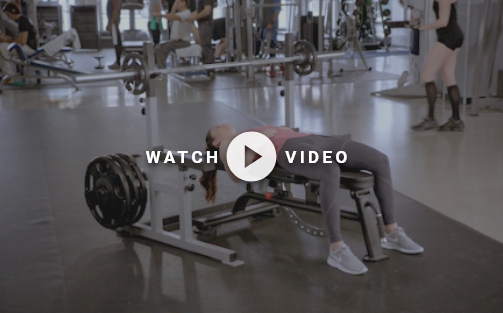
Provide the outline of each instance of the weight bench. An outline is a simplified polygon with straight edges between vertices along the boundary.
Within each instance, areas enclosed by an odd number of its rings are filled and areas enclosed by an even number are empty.
[[[199,65],[202,54],[202,47],[197,44],[191,44],[190,46],[185,48],[177,49],[170,54],[171,59],[171,63],[173,67],[178,67],[178,58],[190,59],[190,65]],[[170,74],[186,82],[195,82],[206,81],[211,80],[206,71],[193,71],[191,72],[186,72],[182,74],[176,73],[172,73]]]
[[[197,175],[188,173],[189,169],[200,171],[225,170],[222,164],[196,163],[188,153],[182,156],[176,152],[159,147],[155,149],[160,152],[160,160],[164,160],[168,153],[172,154],[178,168],[178,178],[169,182],[158,179],[155,170],[149,171],[149,190],[151,205],[151,221],[146,223],[137,223],[116,229],[121,233],[138,235],[217,259],[226,264],[236,266],[244,263],[237,259],[235,251],[216,246],[193,238],[194,231],[202,235],[216,235],[215,227],[221,224],[257,215],[278,215],[280,207],[284,207],[290,219],[302,230],[314,236],[326,236],[326,230],[310,226],[303,222],[291,208],[310,212],[321,213],[317,197],[320,182],[290,173],[280,167],[276,167],[267,178],[259,182],[247,184],[247,191],[234,201],[205,208],[192,210],[190,193],[195,189],[195,182]],[[379,261],[389,258],[383,252],[381,245],[381,238],[385,238],[381,214],[377,207],[369,200],[374,184],[374,178],[371,174],[363,172],[342,172],[341,177],[341,188],[349,190],[357,208],[356,212],[345,210],[340,216],[360,221],[368,253],[363,259],[367,261]],[[158,193],[178,194],[178,215],[162,218],[158,209]],[[290,183],[304,185],[306,194],[305,200],[293,198],[289,188]],[[129,216],[137,216],[136,212],[130,212]],[[270,186],[275,192],[267,191]],[[85,190],[90,194],[96,191]]]
[[[74,50],[70,47],[63,47],[59,52],[54,55],[50,56],[49,57],[46,53],[45,55],[45,50],[41,48],[37,49],[33,54],[27,56],[28,59],[35,59],[35,58],[43,60],[51,63],[60,62],[64,63],[68,68],[73,68],[74,62],[74,61],[68,58],[66,54],[73,51]]]
[[[71,78],[71,76],[78,75],[84,75],[88,73],[85,73],[66,68],[57,67],[51,64],[37,59],[33,57],[27,57],[22,49],[21,45],[18,43],[14,43],[8,46],[8,51],[15,51],[17,54],[17,58],[13,57],[10,61],[17,65],[24,67],[33,67],[40,70],[47,70],[47,76],[42,76],[38,70],[37,75],[33,76],[22,74],[16,73],[15,75],[11,76],[8,75],[4,76],[0,82],[0,93],[3,88],[8,79],[13,78],[36,79],[38,84],[42,78],[57,78],[66,80],[70,84],[77,90],[79,90],[78,86],[75,84]],[[52,72],[53,76],[50,76]],[[33,56],[34,54],[30,55]]]

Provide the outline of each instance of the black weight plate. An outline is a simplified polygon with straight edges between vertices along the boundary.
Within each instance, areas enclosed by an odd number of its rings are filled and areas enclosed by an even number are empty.
[[[129,188],[131,197],[131,201],[130,210],[127,214],[126,223],[128,226],[133,224],[131,222],[137,214],[138,208],[140,207],[139,194],[139,184],[135,176],[134,170],[130,167],[128,163],[120,157],[115,155],[109,155],[110,159],[111,158],[119,164],[127,179],[129,184]]]
[[[126,218],[130,203],[130,193],[127,179],[119,166],[111,159],[107,157],[97,157],[88,165],[85,176],[85,192],[86,202],[94,217],[101,225],[107,228],[114,229],[125,226]]]
[[[143,173],[135,161],[134,158],[127,155],[121,154],[116,154],[123,158],[131,167],[134,170],[136,179],[139,183],[139,201],[140,209],[137,215],[133,220],[133,224],[140,220],[144,213],[148,200],[148,191],[147,184],[144,177]]]

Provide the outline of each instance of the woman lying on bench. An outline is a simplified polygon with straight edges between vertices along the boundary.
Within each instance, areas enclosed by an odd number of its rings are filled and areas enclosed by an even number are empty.
[[[375,178],[374,191],[382,211],[385,227],[387,243],[382,243],[383,248],[394,249],[406,254],[418,254],[423,252],[423,248],[408,237],[402,228],[398,226],[395,218],[393,202],[393,192],[389,161],[386,155],[366,145],[339,137],[328,137],[309,134],[299,133],[285,127],[263,126],[247,130],[261,133],[268,137],[274,145],[278,155],[277,164],[291,173],[320,181],[320,205],[328,230],[331,244],[327,264],[349,274],[357,275],[365,273],[368,269],[351,251],[349,247],[343,242],[340,229],[340,213],[338,196],[341,171],[359,171],[363,170],[371,172]],[[206,151],[218,151],[219,156],[232,180],[236,182],[241,182],[229,169],[226,158],[227,149],[232,140],[238,135],[234,128],[226,124],[211,127],[206,136]],[[301,163],[300,158],[295,158],[292,164],[288,162],[285,151],[297,151],[298,156],[302,151],[306,156],[309,151],[317,151],[320,156],[325,151],[333,151],[334,158],[333,163]],[[206,201],[214,201],[216,197],[216,171],[204,173],[200,180],[201,184],[206,189]],[[335,161],[335,156],[338,151],[346,151],[347,159],[345,163],[339,164]],[[254,152],[248,149],[247,160],[255,157]]]

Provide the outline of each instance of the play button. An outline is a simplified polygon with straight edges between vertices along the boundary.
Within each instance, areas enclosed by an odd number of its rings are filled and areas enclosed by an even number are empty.
[[[243,181],[252,182],[259,181],[267,177],[274,168],[276,163],[276,151],[274,146],[268,137],[260,133],[254,132],[246,132],[239,135],[232,140],[228,148],[226,156],[229,168],[234,175]],[[255,153],[255,159],[247,161],[245,156],[247,151]]]

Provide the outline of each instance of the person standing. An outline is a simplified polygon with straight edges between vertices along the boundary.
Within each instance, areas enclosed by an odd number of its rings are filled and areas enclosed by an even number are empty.
[[[411,127],[416,131],[422,131],[434,129],[441,131],[464,131],[464,122],[460,119],[459,106],[461,97],[459,89],[456,82],[455,73],[458,54],[463,43],[464,37],[463,33],[457,22],[457,11],[456,6],[457,0],[436,0],[433,4],[433,9],[438,19],[434,22],[423,26],[415,25],[409,27],[420,31],[429,30],[437,30],[438,41],[431,47],[422,70],[421,77],[425,85],[428,102],[428,115],[422,122]],[[443,81],[447,88],[452,107],[453,114],[444,125],[438,127],[437,123],[434,117],[434,109],[436,100],[438,93],[435,83],[435,79],[439,71],[441,71]]]
[[[212,40],[214,24],[213,21],[213,0],[197,0],[196,9],[188,19],[189,22],[197,21],[200,39],[200,44],[203,50],[203,55],[202,60],[204,64],[209,64],[214,63],[214,52],[212,46]],[[209,71],[209,75],[214,75],[214,71]]]
[[[121,62],[122,46],[121,35],[119,27],[120,21],[120,15],[122,0],[108,0],[107,3],[106,10],[108,21],[107,25],[106,30],[110,32],[112,36],[112,41],[115,49],[116,57],[116,62],[108,66],[109,69],[116,70],[121,70]]]
[[[149,0],[149,15],[148,28],[153,40],[154,45],[156,45],[160,42],[160,38],[162,27],[162,21],[159,15],[161,14],[162,6],[162,0]]]
[[[281,9],[281,0],[255,0],[259,7],[258,14],[258,25],[260,28],[259,32],[260,40],[263,42],[267,37],[270,33],[270,40],[269,47],[272,49],[276,49],[277,45],[276,46],[278,32],[279,22],[278,20]],[[274,52],[273,54],[270,54],[271,58],[275,56]]]

